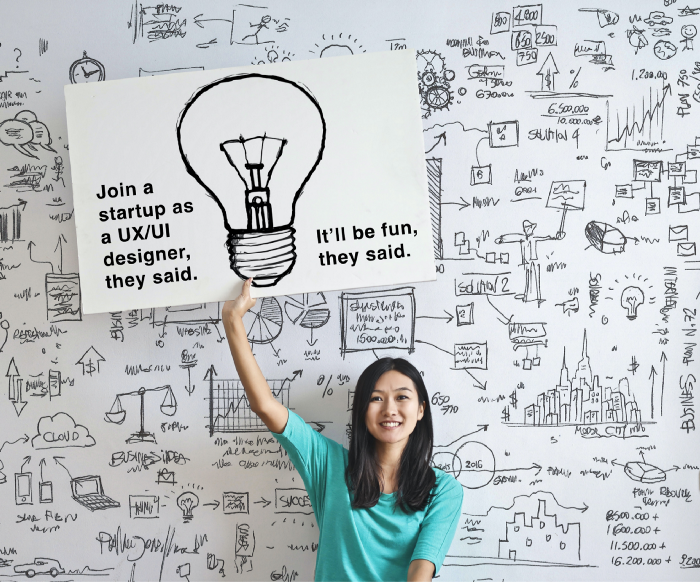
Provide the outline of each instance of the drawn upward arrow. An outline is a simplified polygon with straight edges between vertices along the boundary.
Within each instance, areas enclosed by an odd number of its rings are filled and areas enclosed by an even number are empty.
[[[483,431],[487,431],[489,425],[479,425],[478,424],[479,428],[465,435],[458,437],[457,439],[446,445],[434,445],[434,449],[456,449],[461,447],[457,447],[453,446],[461,441],[479,432]]]
[[[20,473],[23,473],[25,465],[29,463],[31,460],[31,456],[26,456],[25,458],[24,456],[23,462],[20,469]]]
[[[559,73],[558,69],[551,52],[548,55],[548,56],[537,74],[541,76],[541,90],[553,92],[554,90],[554,75]]]
[[[51,265],[52,273],[54,273],[54,267],[52,262],[48,261],[38,261],[33,259],[32,256],[32,247],[36,246],[34,242],[30,241],[28,245],[29,255],[30,261],[35,263],[42,264],[47,264]]]
[[[58,241],[54,251],[59,250],[60,254],[60,260],[59,273],[63,274],[63,255],[62,242],[67,242],[63,234],[59,234]]]
[[[417,318],[436,319],[442,320],[446,320],[446,323],[450,323],[454,318],[455,317],[445,310],[443,310],[444,312],[447,316],[447,318],[446,318],[442,316],[417,316]]]
[[[662,351],[661,359],[660,360],[662,364],[662,377],[661,394],[660,415],[663,416],[663,401],[664,397],[665,375],[665,365],[667,358],[664,351]]]
[[[43,473],[43,467],[45,466],[46,462],[45,463],[45,458],[42,458],[39,463],[40,473],[40,482],[44,482]]]
[[[435,144],[434,144],[431,148],[424,153],[428,154],[429,153],[439,145],[441,141],[442,141],[445,146],[446,144],[446,132],[444,132],[435,137],[437,137]]]

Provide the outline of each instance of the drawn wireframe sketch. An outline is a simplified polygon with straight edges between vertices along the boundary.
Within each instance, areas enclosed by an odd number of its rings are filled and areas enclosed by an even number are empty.
[[[120,507],[120,503],[104,494],[101,476],[94,475],[71,478],[71,486],[72,498],[77,502],[91,511]]]
[[[525,288],[523,294],[516,294],[515,298],[524,302],[537,301],[539,306],[543,300],[541,295],[540,276],[540,266],[537,253],[537,246],[539,242],[554,240],[560,240],[564,238],[565,234],[562,230],[558,231],[555,236],[533,236],[537,224],[525,219],[523,222],[523,233],[512,233],[502,235],[495,239],[495,244],[520,243],[521,253],[521,263],[525,272]]]
[[[455,71],[446,68],[445,60],[442,55],[432,50],[418,51],[416,57],[418,69],[418,77],[419,91],[421,98],[421,106],[424,118],[428,118],[434,112],[449,108],[453,101],[453,92],[450,87],[450,82],[455,79]]]
[[[38,120],[34,112],[28,110],[24,110],[17,113],[13,118],[4,120],[0,124],[0,142],[4,145],[13,147],[20,153],[28,157],[39,159],[37,146],[54,153],[58,153],[51,146],[52,140],[47,126]]]
[[[134,391],[117,394],[110,410],[105,415],[105,421],[114,424],[120,425],[126,420],[126,412],[123,407],[121,399],[131,396],[139,396],[140,400],[140,430],[132,434],[126,441],[128,444],[146,442],[156,443],[155,434],[145,430],[144,424],[145,408],[145,398],[147,393],[166,391],[159,410],[166,416],[173,416],[177,411],[177,403],[171,385],[167,385],[156,388],[146,388],[142,387]]]
[[[255,286],[264,287],[273,286],[292,270],[296,259],[294,229],[295,204],[322,158],[326,136],[326,123],[320,106],[309,90],[290,80],[281,77],[258,74],[227,76],[199,89],[186,104],[177,124],[177,136],[181,156],[188,172],[219,205],[228,235],[227,244],[231,269],[243,280],[253,276]]]

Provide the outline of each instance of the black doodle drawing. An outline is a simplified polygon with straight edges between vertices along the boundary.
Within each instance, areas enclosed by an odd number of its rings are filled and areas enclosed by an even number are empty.
[[[179,17],[182,7],[169,4],[158,4],[154,6],[144,6],[142,2],[134,0],[131,10],[130,18],[126,27],[131,30],[131,38],[133,44],[142,39],[146,38],[149,42],[153,42],[171,39],[183,39],[187,33],[185,29],[188,19]]]
[[[100,363],[105,361],[105,358],[92,346],[91,346],[76,363],[75,365],[82,365],[82,375],[89,375],[91,378],[94,373],[100,374]]]
[[[59,561],[51,558],[42,558],[38,557],[29,563],[15,565],[13,568],[14,572],[20,574],[25,574],[28,578],[32,578],[38,574],[48,574],[53,578],[57,577],[60,574],[64,574],[65,572]]]
[[[75,501],[92,512],[97,511],[120,507],[120,503],[104,494],[101,476],[95,475],[89,475],[73,478],[70,481],[72,497]]]
[[[203,379],[209,381],[209,432],[211,437],[216,433],[258,432],[267,430],[265,425],[257,415],[251,411],[249,402],[240,380],[236,379],[219,379],[215,369],[212,365]],[[302,374],[298,370],[291,379],[275,380],[268,380],[273,396],[285,406],[289,406],[289,392],[291,382]]]
[[[521,264],[525,271],[525,288],[522,294],[516,294],[515,298],[525,302],[536,301],[539,305],[543,301],[541,292],[540,275],[540,267],[537,250],[538,243],[553,240],[561,240],[565,235],[564,231],[560,229],[555,236],[534,236],[534,230],[538,225],[526,219],[523,223],[523,233],[504,234],[495,239],[495,244],[519,243],[521,252]]]
[[[648,94],[643,96],[640,108],[636,105],[612,112],[608,101],[607,108],[606,141],[606,150],[610,151],[627,150],[644,150],[652,147],[663,148],[664,140],[663,128],[666,102],[671,93],[671,84],[664,84],[660,90],[649,88]]]
[[[101,62],[93,58],[88,56],[86,51],[83,51],[82,57],[73,62],[69,69],[69,79],[72,84],[94,82],[104,81],[106,79],[105,68]]]
[[[278,35],[287,32],[290,27],[290,19],[270,12],[269,7],[245,4],[239,4],[234,7],[232,19],[231,39],[233,43],[244,45],[257,45],[275,42]]]
[[[186,491],[178,496],[176,503],[182,512],[183,522],[187,523],[191,521],[193,517],[193,510],[199,506],[199,497],[194,492]]]
[[[438,53],[431,50],[417,52],[418,79],[419,91],[421,98],[421,106],[424,118],[428,118],[431,114],[444,109],[449,109],[454,97],[450,84],[455,78],[455,71],[446,68],[445,59]]]
[[[27,404],[27,401],[23,400],[23,385],[24,379],[20,377],[20,375],[13,356],[10,361],[5,375],[8,379],[8,399],[12,402],[18,417],[20,416],[24,408]]]
[[[39,147],[56,154],[56,150],[51,147],[52,141],[48,128],[45,124],[39,121],[35,113],[28,110],[18,112],[13,118],[0,122],[0,142],[4,145],[14,147],[17,151],[25,156],[38,159]]]
[[[247,74],[220,79],[198,90],[185,106],[177,123],[177,137],[182,159],[188,172],[219,205],[228,234],[227,243],[231,268],[242,280],[254,275],[255,286],[273,286],[292,270],[296,259],[293,227],[296,201],[321,161],[326,140],[326,125],[320,105],[308,90],[288,79],[257,74]],[[213,115],[217,120],[215,133],[209,136],[207,145],[200,142],[198,127]],[[269,104],[269,110],[263,116],[258,110],[261,100]],[[285,149],[295,148],[296,156],[285,155]],[[294,111],[297,117],[290,120],[287,111]]]
[[[362,44],[359,44],[357,38],[353,38],[352,34],[337,33],[339,34],[323,34],[322,38],[319,42],[314,44],[315,49],[309,49],[310,53],[316,55],[320,58],[326,57],[343,56],[347,56],[366,52]]]
[[[31,443],[33,448],[38,450],[42,449],[76,447],[84,448],[95,446],[95,440],[86,427],[77,423],[69,414],[61,412],[51,416],[45,416],[40,418],[37,427],[37,434],[32,439]]]
[[[144,425],[145,419],[145,405],[146,395],[150,393],[161,392],[165,392],[160,408],[161,413],[167,416],[173,416],[177,411],[177,403],[172,389],[169,384],[155,388],[146,388],[142,387],[134,391],[117,394],[110,410],[105,415],[105,421],[114,424],[120,425],[125,421],[127,413],[122,404],[122,400],[132,396],[138,396],[140,401],[140,429],[129,437],[126,441],[129,444],[147,442],[156,443],[155,434],[146,430]]]
[[[523,426],[546,426],[591,425],[613,423],[637,425],[642,422],[642,414],[634,393],[630,390],[628,377],[621,378],[616,387],[607,383],[609,379],[605,378],[606,385],[600,386],[600,375],[594,375],[591,366],[586,332],[584,331],[581,357],[571,377],[566,362],[566,352],[564,352],[559,380],[555,387],[538,394],[536,403],[531,404],[524,408]],[[607,437],[616,435],[615,431],[594,435]]]

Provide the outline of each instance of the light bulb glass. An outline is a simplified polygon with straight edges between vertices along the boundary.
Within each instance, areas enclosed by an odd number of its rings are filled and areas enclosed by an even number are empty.
[[[325,123],[320,106],[308,90],[293,82],[280,77],[257,74],[245,74],[220,79],[199,89],[187,103],[180,117],[177,132],[181,155],[187,170],[218,204],[228,233],[227,244],[231,267],[241,278],[255,277],[255,286],[272,286],[291,271],[295,261],[294,230],[295,203],[321,159],[325,143]]]
[[[638,307],[644,303],[644,293],[639,287],[633,286],[629,286],[623,290],[621,297],[621,306],[627,310],[627,318],[631,320],[636,319]]]

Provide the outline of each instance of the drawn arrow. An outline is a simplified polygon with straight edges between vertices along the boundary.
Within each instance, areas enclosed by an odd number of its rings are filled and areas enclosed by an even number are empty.
[[[446,350],[435,345],[429,342],[427,342],[420,340],[415,340],[416,343],[422,343],[428,345],[429,345],[454,357],[454,356],[453,352]]]
[[[294,370],[293,373],[293,375],[291,379],[287,379],[291,382],[294,381],[297,377],[301,378],[303,371],[304,370]]]
[[[207,370],[203,379],[203,380],[207,381],[213,381],[214,377],[218,375],[213,365],[211,365]]]
[[[12,445],[17,443],[21,441],[25,444],[29,441],[29,437],[26,433],[23,437],[21,437],[14,441],[6,441],[0,445],[0,451],[1,453],[5,445]]]
[[[10,397],[18,417],[20,416],[24,408],[27,404],[27,402],[22,400],[22,383],[21,379],[18,379],[20,375],[15,364],[14,358],[11,358],[6,375],[9,378],[10,394],[14,394],[14,398]]]
[[[261,497],[261,500],[259,501],[254,502],[254,504],[258,504],[263,503],[263,508],[265,508],[272,503],[262,497]]]
[[[676,471],[680,470],[680,467],[676,465],[674,465],[673,468],[669,469],[663,470],[665,472]]]
[[[558,69],[551,52],[550,52],[537,74],[541,76],[541,90],[553,92],[554,90],[554,75],[559,73]]]
[[[425,152],[426,154],[430,153],[434,149],[440,144],[440,141],[443,141],[443,145],[447,146],[446,145],[446,131],[438,135],[435,143],[430,149]]]
[[[444,312],[447,316],[447,318],[440,316],[417,316],[417,318],[421,318],[434,319],[445,320],[446,318],[446,323],[450,323],[454,317],[454,316],[445,310],[443,310]]]
[[[59,234],[58,241],[56,246],[54,250],[54,254],[58,249],[60,253],[60,260],[59,273],[63,274],[63,252],[62,243],[67,241],[64,236],[63,234]]]
[[[273,344],[271,340],[270,342],[269,342],[275,356],[275,357],[279,357],[279,355],[280,349],[275,349]]]
[[[457,439],[446,445],[434,445],[435,450],[440,448],[444,449],[453,448],[455,444],[462,440],[467,438],[482,431],[487,431],[488,425],[479,425],[478,424],[479,428],[465,435],[458,437]]]
[[[25,456],[24,459],[20,469],[20,472],[23,473],[25,465],[29,463],[31,460],[31,456]]]
[[[470,207],[470,203],[466,201],[465,201],[463,197],[459,197],[462,202],[440,202],[441,205],[458,205],[460,211],[463,209]]]
[[[476,387],[480,388],[478,389],[486,390],[487,382],[482,383],[468,370],[464,368],[452,368],[456,370],[460,369],[464,370],[476,383]]]
[[[51,265],[52,273],[54,273],[54,267],[52,262],[48,261],[37,261],[32,258],[32,247],[36,246],[34,242],[30,241],[28,245],[29,255],[30,261],[35,263],[42,264],[47,264]]]
[[[42,458],[39,463],[40,473],[40,482],[42,482],[44,481],[43,474],[43,467],[45,466],[46,462],[45,463],[45,458]]]
[[[315,344],[318,340],[319,339],[313,340],[313,328],[314,327],[310,328],[310,340],[306,340],[308,345],[311,346],[315,345]]]
[[[510,318],[506,318],[506,316],[497,308],[495,306],[491,301],[489,295],[486,295],[487,301],[489,304],[503,319],[498,318],[499,322],[503,323],[504,325],[508,325],[511,321],[514,315],[510,315],[512,316]]]
[[[201,28],[204,28],[203,24],[200,23],[207,22],[218,21],[227,22],[233,24],[233,21],[230,19],[219,19],[215,18],[211,19],[206,19],[198,18],[204,15],[200,14],[196,16],[193,18],[195,24]]]
[[[661,358],[660,360],[662,364],[662,375],[661,396],[660,415],[663,416],[663,401],[664,397],[665,375],[665,367],[667,358],[664,351],[662,351]]]
[[[505,472],[522,471],[526,471],[530,470],[537,469],[537,472],[535,476],[538,476],[542,468],[541,466],[535,463],[530,467],[524,468],[499,469],[497,469],[493,472]]]
[[[209,503],[204,503],[203,506],[213,506],[213,510],[215,510],[219,507],[220,503],[218,500],[213,501],[215,502]]]
[[[53,458],[56,464],[61,466],[65,469],[68,474],[70,479],[72,480],[73,479],[72,476],[66,466],[62,464],[59,460],[60,459],[65,459],[65,457],[61,457],[55,456]]]
[[[651,419],[654,419],[654,390],[655,376],[659,374],[655,371],[655,369],[652,363],[649,379],[653,380],[652,381],[651,388]]]

